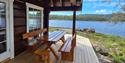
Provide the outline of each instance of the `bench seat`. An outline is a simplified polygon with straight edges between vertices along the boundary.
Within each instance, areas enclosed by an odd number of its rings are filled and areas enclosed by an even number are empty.
[[[61,49],[61,58],[62,60],[73,61],[74,49],[72,43],[73,45],[73,37],[68,37],[65,42],[62,48]]]

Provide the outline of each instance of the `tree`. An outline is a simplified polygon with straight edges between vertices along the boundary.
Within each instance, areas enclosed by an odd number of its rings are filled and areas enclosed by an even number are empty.
[[[125,11],[125,5],[122,7],[123,11]]]

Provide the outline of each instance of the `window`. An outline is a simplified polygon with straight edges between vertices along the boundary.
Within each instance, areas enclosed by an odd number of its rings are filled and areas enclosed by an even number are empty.
[[[41,28],[41,11],[36,9],[30,8],[29,9],[29,13],[28,11],[29,16],[28,20],[29,18],[29,24],[28,22],[29,26],[29,31],[31,31],[36,30]]]
[[[32,4],[26,3],[27,7],[27,32],[29,32],[43,28],[43,8]]]
[[[1,2],[0,3],[0,53],[2,53],[6,51],[6,7],[5,3]]]

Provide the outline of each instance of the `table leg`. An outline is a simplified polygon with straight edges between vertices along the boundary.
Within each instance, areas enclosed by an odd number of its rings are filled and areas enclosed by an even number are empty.
[[[48,48],[51,50],[54,55],[56,59],[59,59],[58,56],[52,47]]]
[[[65,38],[64,35],[61,39],[64,44],[65,42]]]
[[[59,60],[58,56],[54,50],[51,46],[53,44],[48,44],[48,47],[45,49],[50,49],[50,52],[51,50],[57,60],[58,58]]]

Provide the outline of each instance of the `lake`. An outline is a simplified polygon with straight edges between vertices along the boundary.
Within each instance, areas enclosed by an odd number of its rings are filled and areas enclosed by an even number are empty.
[[[108,22],[102,21],[104,22],[100,21],[77,21],[76,24],[76,28],[78,29],[91,28],[95,29],[96,31],[96,32],[100,33],[113,35],[118,36],[122,36],[123,37],[124,36],[125,38],[125,22],[118,22],[116,23],[112,22]],[[52,27],[61,27],[68,28],[72,28],[72,21],[68,20],[50,20],[49,26]]]

